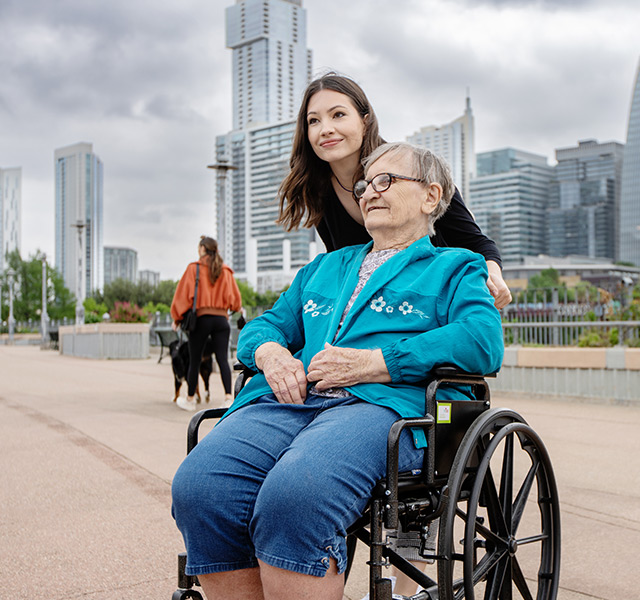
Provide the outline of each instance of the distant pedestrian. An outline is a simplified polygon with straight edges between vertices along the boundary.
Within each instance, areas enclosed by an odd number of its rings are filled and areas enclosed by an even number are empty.
[[[228,404],[232,399],[231,372],[227,358],[230,333],[229,311],[237,312],[242,309],[241,295],[234,278],[232,269],[226,265],[218,251],[217,241],[210,237],[202,236],[198,245],[199,260],[189,264],[176,289],[171,307],[173,322],[172,329],[177,330],[188,312],[194,305],[194,296],[196,310],[194,330],[188,332],[188,338],[190,361],[187,375],[188,399],[178,398],[177,405],[186,411],[195,411],[196,407],[195,397],[200,364],[206,339],[211,335],[216,361],[219,367],[222,381],[225,391],[225,400]]]

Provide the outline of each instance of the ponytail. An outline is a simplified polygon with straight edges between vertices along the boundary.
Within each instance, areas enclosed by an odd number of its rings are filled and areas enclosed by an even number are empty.
[[[222,272],[223,260],[218,251],[218,246],[217,241],[210,237],[205,236],[201,236],[200,244],[206,251],[205,258],[209,265],[209,276],[212,286],[216,282]]]

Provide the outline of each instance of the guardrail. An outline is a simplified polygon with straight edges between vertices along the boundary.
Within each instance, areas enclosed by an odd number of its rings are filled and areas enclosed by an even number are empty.
[[[640,346],[640,321],[556,321],[540,322],[502,322],[505,346],[514,345],[591,346]]]

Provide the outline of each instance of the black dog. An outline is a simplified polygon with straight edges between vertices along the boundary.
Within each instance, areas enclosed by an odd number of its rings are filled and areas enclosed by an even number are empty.
[[[176,402],[179,396],[182,383],[186,380],[190,357],[188,343],[175,340],[169,346],[175,385],[175,393],[173,401]],[[212,364],[213,344],[210,337],[206,341],[200,366],[199,371],[204,383],[205,391],[205,401],[209,402],[210,398],[209,387],[209,381],[213,368]],[[201,398],[198,385],[196,389],[196,401],[200,404]]]

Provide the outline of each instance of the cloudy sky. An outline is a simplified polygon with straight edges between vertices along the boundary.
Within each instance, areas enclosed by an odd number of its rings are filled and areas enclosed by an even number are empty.
[[[140,268],[160,271],[162,279],[180,277],[186,262],[193,259],[199,234],[214,232],[214,173],[204,167],[213,161],[214,137],[231,129],[231,51],[225,48],[224,10],[233,0],[109,0],[0,0],[0,167],[22,167],[22,253],[24,258],[40,249],[53,256],[54,239],[53,149],[82,141],[90,142],[105,165],[104,244],[137,248]],[[383,136],[389,140],[403,139],[422,126],[448,122],[462,114],[467,87],[470,91],[476,126],[477,152],[511,146],[547,156],[552,164],[556,148],[574,145],[581,139],[625,141],[632,88],[640,55],[640,1],[626,0],[302,0],[307,12],[308,45],[313,51],[315,73],[333,69],[352,76],[365,88],[379,117]]]

